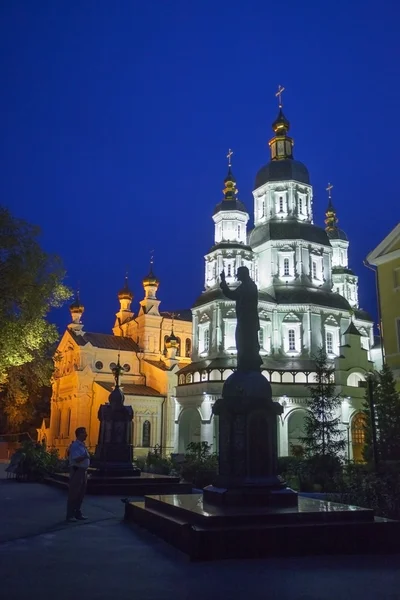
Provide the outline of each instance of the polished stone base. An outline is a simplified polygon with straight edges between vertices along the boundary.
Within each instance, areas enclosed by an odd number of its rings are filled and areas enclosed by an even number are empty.
[[[118,462],[108,462],[104,464],[100,464],[97,466],[95,461],[93,461],[93,469],[91,469],[92,476],[98,475],[100,477],[107,477],[111,478],[116,477],[141,477],[141,470],[137,467],[135,467],[132,463]]]
[[[312,554],[385,553],[400,552],[400,522],[376,518],[372,510],[298,496],[298,506],[282,508],[268,507],[219,507],[205,503],[202,494],[184,495],[146,496],[144,502],[128,502],[125,506],[125,520],[142,526],[189,555],[192,560],[212,560],[228,558],[258,558],[266,556],[283,556]]]
[[[291,489],[283,486],[277,488],[253,484],[253,485],[233,487],[219,487],[211,485],[203,489],[203,498],[206,503],[222,507],[266,507],[293,507],[297,506],[298,500],[298,494]]]
[[[141,473],[140,476],[114,476],[110,477],[98,474],[95,469],[89,469],[88,477],[87,490],[87,494],[106,495],[133,496],[143,496],[147,494],[190,494],[192,490],[191,484],[180,482],[180,477],[176,477],[149,473]],[[66,489],[69,483],[69,473],[57,473],[46,479],[47,483]]]

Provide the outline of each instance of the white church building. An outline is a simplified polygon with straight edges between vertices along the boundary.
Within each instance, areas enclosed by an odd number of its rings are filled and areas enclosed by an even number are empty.
[[[273,125],[274,136],[269,143],[271,156],[269,162],[256,173],[254,191],[254,228],[248,232],[249,213],[239,197],[229,155],[229,167],[222,201],[216,205],[212,219],[214,224],[214,244],[205,257],[204,289],[193,307],[192,362],[178,371],[175,414],[175,451],[183,452],[190,441],[208,441],[216,451],[218,444],[218,425],[212,414],[212,406],[221,393],[224,381],[236,365],[235,332],[236,323],[234,302],[224,297],[220,289],[220,272],[224,269],[228,285],[237,286],[235,275],[238,266],[247,266],[259,289],[260,341],[263,373],[271,381],[274,400],[282,404],[284,411],[279,422],[279,455],[288,455],[300,442],[309,391],[306,385],[315,382],[315,355],[322,346],[335,370],[335,384],[343,399],[340,416],[345,437],[348,441],[346,454],[349,459],[361,459],[364,432],[361,409],[365,390],[362,386],[367,372],[380,366],[380,348],[374,345],[373,321],[369,314],[358,306],[358,276],[349,268],[348,257],[349,242],[347,236],[338,226],[338,221],[331,197],[332,186],[328,186],[328,205],[324,228],[313,223],[313,191],[307,167],[293,158],[293,140],[288,134],[290,126],[280,107],[278,116]]]

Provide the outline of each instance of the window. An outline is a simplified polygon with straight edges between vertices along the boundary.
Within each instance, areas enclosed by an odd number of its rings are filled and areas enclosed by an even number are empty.
[[[204,330],[204,351],[207,352],[208,352],[209,348],[209,339],[210,335],[209,330],[208,328]]]
[[[261,218],[265,216],[265,202],[266,201],[262,200],[261,205]]]
[[[279,197],[279,212],[283,212],[283,197],[281,197],[283,196]]]
[[[290,329],[288,332],[288,347],[289,351],[296,351],[296,340],[295,331],[294,329]]]
[[[263,328],[260,328],[259,333],[259,341],[260,349],[264,349],[264,332]]]
[[[303,212],[303,200],[300,196],[299,198],[298,203],[298,208],[299,214],[302,214]]]
[[[365,429],[366,425],[365,418],[363,414],[358,413],[353,419],[351,428],[352,430],[352,438],[353,444],[359,444],[363,446],[365,443]]]
[[[181,341],[180,337],[177,337],[177,351],[176,355],[179,356],[181,356]]]
[[[227,275],[229,278],[232,274],[232,270],[230,262],[227,267]]]
[[[188,337],[185,342],[185,355],[186,357],[190,357],[191,355],[191,341]]]
[[[288,276],[290,275],[289,264],[289,260],[290,259],[286,258],[284,260],[284,267],[283,272],[284,270],[284,276]]]
[[[332,354],[334,353],[333,344],[333,333],[331,332],[327,332],[326,337],[326,349],[328,354]]]
[[[143,422],[142,431],[142,447],[150,447],[151,430],[151,426],[150,422],[147,420]]]
[[[312,277],[315,279],[317,279],[317,265],[315,261],[312,261]]]
[[[241,228],[240,223],[237,227],[237,236],[240,241],[241,233]]]

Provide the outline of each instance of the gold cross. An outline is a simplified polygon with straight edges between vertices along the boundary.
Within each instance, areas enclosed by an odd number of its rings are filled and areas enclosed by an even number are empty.
[[[334,186],[330,183],[328,183],[328,185],[326,189],[327,192],[328,190],[328,198],[331,199],[331,191]]]
[[[227,156],[228,160],[228,167],[231,167],[231,156],[233,155],[233,151],[230,149],[229,148]]]
[[[275,95],[277,98],[278,96],[279,108],[282,108],[282,94],[284,90],[285,92],[285,88],[280,85],[279,84],[277,93]]]

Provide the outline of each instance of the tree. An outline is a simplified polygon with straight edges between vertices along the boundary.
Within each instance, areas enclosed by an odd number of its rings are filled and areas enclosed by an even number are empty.
[[[325,456],[338,457],[345,448],[345,442],[340,425],[340,417],[335,416],[341,406],[341,397],[336,392],[334,380],[334,368],[329,366],[325,350],[321,348],[315,358],[316,376],[316,383],[308,387],[311,397],[308,402],[308,411],[304,421],[305,435],[301,438],[305,448],[305,452],[308,457],[319,456]]]
[[[385,364],[380,372],[370,375],[375,419],[378,459],[384,461],[400,460],[400,395],[396,388],[395,381],[391,369]],[[371,411],[369,401],[369,391],[367,387],[364,406],[365,424],[365,441],[364,456],[365,460],[370,461],[373,457]]]
[[[31,405],[35,397],[40,399],[43,386],[49,385],[53,367],[51,355],[58,337],[57,327],[46,319],[50,310],[61,306],[71,295],[70,290],[62,283],[65,273],[59,258],[44,251],[41,247],[38,240],[40,232],[38,228],[22,220],[14,218],[5,207],[0,207],[0,373],[1,407],[7,421],[15,428],[26,422],[33,413]]]

